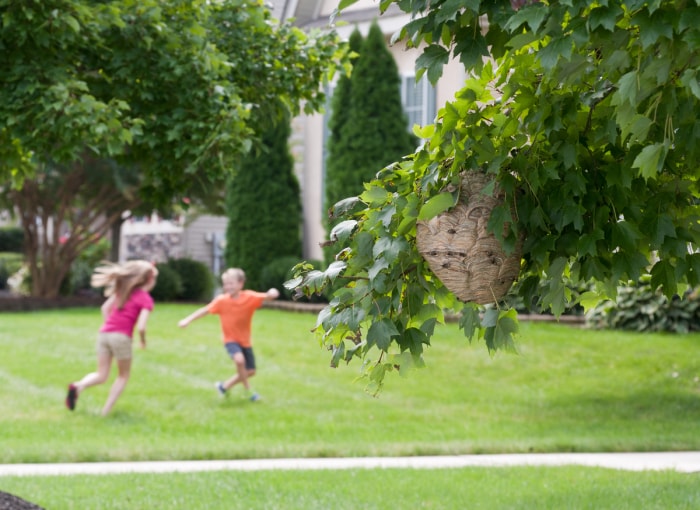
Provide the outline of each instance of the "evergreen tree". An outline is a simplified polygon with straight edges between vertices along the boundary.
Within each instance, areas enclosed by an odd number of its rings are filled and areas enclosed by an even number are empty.
[[[342,177],[343,173],[342,156],[347,147],[341,141],[342,129],[347,122],[351,111],[351,76],[342,74],[336,83],[331,102],[331,114],[328,124],[330,134],[327,144],[326,175],[324,190],[324,206],[326,210],[353,193],[348,191]],[[361,51],[364,39],[357,27],[351,34],[348,44],[350,51],[357,54],[351,58],[351,64],[355,64]],[[331,262],[336,251],[335,246],[326,246],[324,250],[324,257],[327,262]],[[324,217],[324,225],[329,233],[333,223],[327,213]]]
[[[278,258],[285,256],[301,257],[301,212],[300,187],[293,170],[294,162],[287,143],[290,133],[290,116],[286,109],[280,108],[284,113],[268,122],[261,135],[261,144],[245,157],[234,176],[227,185],[227,209],[229,221],[227,226],[225,258],[228,267],[241,267],[247,275],[246,287],[259,290],[260,280],[261,272],[267,264]]]
[[[363,183],[371,180],[384,166],[399,159],[415,150],[417,140],[408,130],[408,122],[402,106],[400,92],[400,79],[396,64],[386,45],[384,37],[378,24],[374,22],[361,46],[348,87],[349,91],[344,88],[335,92],[349,95],[349,103],[344,99],[346,107],[342,107],[343,97],[334,98],[334,119],[330,126],[333,138],[329,151],[326,179],[326,194],[327,206],[331,207],[340,200],[360,194],[363,190]],[[336,254],[340,247],[335,246],[329,250]],[[335,221],[330,220],[328,226],[329,233]],[[327,253],[327,263],[330,258]]]
[[[347,122],[351,112],[351,76],[342,74],[336,83],[331,102],[331,114],[328,124],[330,135],[328,142],[328,154],[326,163],[327,169],[327,177],[325,189],[325,207],[331,207],[338,201],[348,196],[342,186],[342,179],[334,178],[338,173],[337,169],[345,147],[341,142],[341,131]],[[348,44],[350,51],[356,54],[351,60],[352,65],[356,63],[364,41],[360,31],[356,28],[350,36]]]

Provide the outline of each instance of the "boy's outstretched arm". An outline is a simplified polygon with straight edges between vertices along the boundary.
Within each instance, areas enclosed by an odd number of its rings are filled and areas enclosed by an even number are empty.
[[[205,316],[209,313],[208,310],[208,306],[204,306],[178,322],[178,326],[182,328],[186,327],[193,321],[200,318]]]
[[[280,294],[278,290],[275,288],[271,288],[267,291],[266,295],[267,294],[265,299],[268,300],[273,300],[278,298]]]

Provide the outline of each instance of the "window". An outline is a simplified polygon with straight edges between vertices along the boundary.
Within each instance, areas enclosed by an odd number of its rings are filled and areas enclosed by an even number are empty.
[[[435,88],[428,80],[426,75],[423,75],[417,83],[414,76],[406,76],[402,78],[401,96],[405,111],[408,118],[408,126],[411,131],[416,124],[423,126],[434,123],[436,112],[436,92]]]

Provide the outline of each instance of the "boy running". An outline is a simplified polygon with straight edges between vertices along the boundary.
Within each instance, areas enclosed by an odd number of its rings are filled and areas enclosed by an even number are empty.
[[[264,301],[278,299],[279,291],[273,287],[264,293],[243,289],[245,281],[245,274],[243,270],[238,268],[230,268],[223,273],[222,278],[223,289],[224,293],[216,297],[207,305],[197,310],[187,317],[178,322],[178,326],[182,328],[186,327],[193,321],[209,314],[219,314],[224,345],[228,354],[236,365],[237,373],[224,382],[217,382],[216,386],[221,395],[227,395],[227,391],[235,385],[241,383],[252,402],[261,399],[257,393],[251,392],[249,379],[255,375],[256,371],[255,359],[251,342],[251,329],[254,312],[261,307]]]

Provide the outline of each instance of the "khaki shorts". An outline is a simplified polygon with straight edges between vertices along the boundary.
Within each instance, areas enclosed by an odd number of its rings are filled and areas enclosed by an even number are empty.
[[[97,342],[97,356],[110,355],[119,360],[132,359],[132,338],[123,333],[113,332],[99,332]]]

